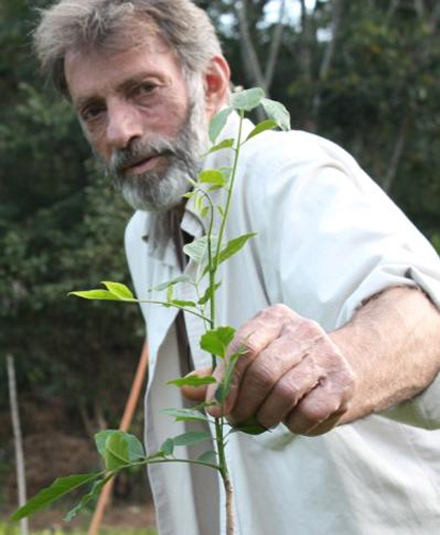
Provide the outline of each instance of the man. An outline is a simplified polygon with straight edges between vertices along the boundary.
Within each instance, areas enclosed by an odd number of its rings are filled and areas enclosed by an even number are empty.
[[[239,167],[226,240],[251,230],[258,233],[244,252],[221,265],[217,323],[238,328],[233,347],[245,342],[247,352],[238,363],[226,411],[231,422],[240,422],[254,415],[272,431],[254,438],[237,432],[230,436],[227,453],[235,494],[238,535],[335,535],[435,533],[440,521],[439,434],[440,412],[438,397],[440,360],[440,262],[430,245],[342,149],[316,136],[298,132],[262,134],[246,144]],[[136,212],[126,230],[126,249],[138,297],[147,298],[147,290],[182,273],[193,274],[196,266],[182,255],[182,243],[207,231],[190,202],[185,205],[181,198],[199,169],[229,166],[231,155],[224,150],[199,160],[208,147],[207,124],[228,99],[229,70],[208,17],[189,0],[62,0],[44,14],[35,38],[42,63],[59,89],[71,100],[90,144]],[[204,325],[194,316],[178,316],[175,310],[142,305],[148,331],[151,359],[146,404],[146,445],[150,454],[158,450],[165,439],[184,430],[183,424],[172,424],[160,409],[184,405],[180,392],[164,383],[180,374],[209,365],[209,358],[197,344]],[[212,535],[224,533],[223,500],[215,475],[204,468],[156,465],[150,470],[160,535]],[[222,135],[226,138],[237,136],[237,116],[231,116]],[[212,398],[213,391],[185,392],[194,399]],[[181,286],[180,298],[192,299],[191,287]]]

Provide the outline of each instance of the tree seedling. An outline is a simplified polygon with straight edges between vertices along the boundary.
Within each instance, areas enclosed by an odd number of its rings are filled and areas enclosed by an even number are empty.
[[[223,415],[225,402],[229,394],[234,370],[239,359],[247,351],[244,346],[231,354],[229,347],[235,333],[234,327],[218,326],[216,320],[216,293],[221,283],[216,279],[219,266],[238,253],[255,234],[249,233],[238,236],[225,243],[224,235],[242,147],[251,139],[265,131],[278,127],[284,130],[290,129],[289,115],[284,106],[265,97],[263,90],[256,88],[231,95],[230,105],[219,112],[210,123],[209,136],[212,146],[208,154],[222,150],[233,150],[232,167],[227,169],[210,169],[201,171],[196,180],[190,179],[192,190],[184,196],[193,199],[194,206],[202,218],[208,221],[207,234],[184,246],[184,253],[198,265],[195,278],[183,275],[152,289],[157,292],[165,292],[165,299],[138,300],[129,288],[120,283],[105,281],[102,289],[71,292],[76,296],[91,300],[107,300],[131,303],[147,302],[178,309],[197,316],[204,321],[205,331],[200,340],[200,347],[211,355],[213,371],[220,358],[224,364],[224,373],[220,382],[214,375],[200,376],[196,373],[169,381],[171,385],[194,387],[217,383],[215,399],[192,408],[166,409],[166,413],[177,421],[201,421],[207,423],[211,431],[191,431],[166,439],[159,450],[147,456],[140,440],[131,434],[116,430],[102,431],[95,436],[96,447],[104,462],[103,471],[59,478],[50,486],[41,491],[14,513],[12,520],[19,520],[33,514],[68,493],[80,487],[90,485],[90,490],[66,516],[66,520],[70,520],[83,508],[98,496],[106,482],[123,470],[135,466],[160,463],[188,463],[205,466],[218,471],[222,479],[226,497],[226,534],[234,534],[233,491],[225,455],[228,435],[236,431],[256,435],[267,431],[254,418],[231,429],[224,416],[213,418],[203,410],[210,405],[221,406]],[[177,456],[176,451],[181,446],[188,446],[213,439],[214,450],[209,449],[197,459],[184,459]],[[260,123],[244,139],[243,126],[246,113],[262,105],[269,119]],[[231,113],[239,113],[238,138],[218,139]],[[197,301],[181,301],[173,296],[177,284],[191,284],[196,291]],[[215,204],[212,193],[224,189],[223,203]],[[214,219],[219,218],[218,233],[214,233]]]

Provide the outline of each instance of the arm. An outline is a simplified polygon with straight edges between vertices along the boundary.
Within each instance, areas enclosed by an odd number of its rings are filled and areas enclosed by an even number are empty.
[[[342,423],[346,423],[409,399],[429,385],[440,369],[440,314],[422,292],[409,287],[391,288],[369,300],[344,327],[327,335],[315,322],[303,318],[284,305],[275,305],[263,311],[240,328],[232,344],[232,352],[243,343],[249,350],[238,362],[232,387],[226,406],[226,412],[232,421],[240,422],[255,414],[263,425],[271,427],[283,421],[292,432],[307,435],[319,435]],[[214,396],[214,387],[208,387],[207,399]],[[214,374],[222,375],[221,362]],[[219,411],[212,407],[211,413],[217,417]]]
[[[440,313],[425,294],[416,288],[406,287],[399,287],[390,289],[374,297],[358,311],[353,320],[342,328],[330,334],[331,339],[337,344],[349,362],[357,379],[357,385],[349,411],[341,419],[342,424],[375,412],[380,411],[410,399],[427,387],[434,379],[440,369]]]

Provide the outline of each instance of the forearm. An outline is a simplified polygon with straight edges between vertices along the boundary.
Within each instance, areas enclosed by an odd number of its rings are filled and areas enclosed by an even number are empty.
[[[352,321],[342,328],[331,333],[330,337],[341,350],[355,373],[355,391],[349,410],[343,417],[340,423],[346,423],[397,404],[413,397],[429,385],[440,370],[440,312],[421,291],[410,287],[391,288],[373,298],[356,313]]]

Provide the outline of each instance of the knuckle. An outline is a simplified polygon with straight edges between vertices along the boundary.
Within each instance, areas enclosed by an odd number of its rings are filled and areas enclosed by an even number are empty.
[[[247,379],[252,387],[259,390],[264,390],[266,391],[272,388],[277,378],[276,377],[268,362],[263,361],[250,367],[247,372]]]
[[[280,380],[277,384],[273,391],[272,395],[278,400],[282,403],[287,404],[291,406],[296,406],[301,397],[301,393],[294,383],[284,380]]]
[[[340,404],[337,400],[330,398],[326,397],[323,401],[322,399],[314,401],[313,403],[304,403],[301,410],[305,418],[309,421],[317,424],[323,421],[333,414],[339,410]]]
[[[259,320],[252,320],[240,328],[236,335],[231,343],[231,348],[232,352],[237,352],[243,350],[246,354],[243,356],[258,354],[264,347],[264,336],[260,335],[264,327]]]
[[[291,309],[286,305],[282,303],[276,303],[267,308],[266,310],[271,313],[282,316],[291,314]]]

